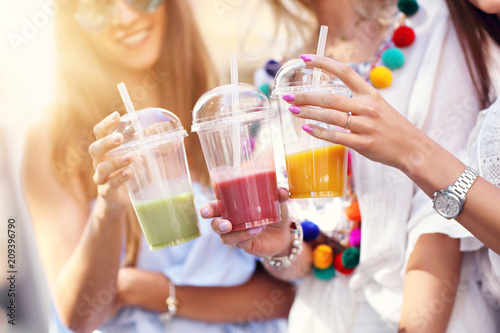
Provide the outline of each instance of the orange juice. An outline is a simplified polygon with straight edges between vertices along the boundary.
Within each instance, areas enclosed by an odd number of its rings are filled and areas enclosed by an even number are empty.
[[[345,191],[347,171],[347,151],[346,147],[339,145],[333,145],[286,155],[286,159],[290,196],[292,198],[329,197],[343,196]]]

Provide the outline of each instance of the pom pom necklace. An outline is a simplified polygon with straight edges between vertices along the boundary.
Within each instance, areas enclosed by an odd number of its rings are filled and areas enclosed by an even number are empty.
[[[355,195],[353,189],[352,170],[349,155],[348,162],[348,189],[347,196],[349,204],[345,207],[344,211],[347,228],[335,231],[333,235],[329,236],[322,232],[316,224],[308,220],[303,221],[301,224],[303,231],[303,240],[310,243],[313,249],[313,269],[315,277],[322,280],[328,280],[339,274],[347,275],[352,273],[358,265],[360,258],[361,232],[361,216],[358,203]]]
[[[402,67],[405,62],[405,56],[401,49],[408,47],[413,44],[416,38],[415,32],[408,24],[408,17],[413,15],[418,12],[419,6],[416,0],[399,0],[397,4],[399,12],[395,17],[395,21],[391,26],[387,33],[386,37],[380,46],[373,60],[364,63],[356,64],[350,64],[356,71],[376,88],[381,89],[389,87],[393,81],[393,77],[392,70],[396,70]]]
[[[419,3],[415,0],[398,0],[397,5],[399,10],[393,19],[393,23],[389,25],[386,36],[381,44],[372,60],[365,62],[358,63],[354,62],[348,63],[352,68],[368,82],[378,89],[388,88],[393,83],[393,75],[392,71],[399,69],[405,64],[405,55],[401,49],[406,48],[412,45],[416,39],[415,31],[410,27],[408,18],[416,14],[419,9]],[[271,59],[266,63],[264,68],[260,70],[259,80],[255,80],[255,85],[269,97],[275,75],[282,64],[279,60]],[[354,29],[359,30],[360,19],[353,24]],[[347,37],[343,33],[341,40],[346,41]],[[355,47],[350,47],[351,57]]]

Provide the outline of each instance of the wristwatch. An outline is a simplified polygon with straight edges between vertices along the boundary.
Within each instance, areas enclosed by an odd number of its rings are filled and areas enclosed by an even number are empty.
[[[434,193],[433,208],[442,216],[448,219],[454,219],[461,213],[466,197],[468,191],[478,176],[477,172],[468,166],[465,171],[461,175],[454,184],[443,190]]]

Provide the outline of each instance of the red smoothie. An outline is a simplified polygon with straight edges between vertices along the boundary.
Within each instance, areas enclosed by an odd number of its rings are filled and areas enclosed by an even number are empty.
[[[214,187],[220,211],[223,217],[231,221],[234,230],[241,230],[260,226],[280,221],[280,208],[278,198],[278,193],[276,175],[274,170],[272,170],[216,183]]]

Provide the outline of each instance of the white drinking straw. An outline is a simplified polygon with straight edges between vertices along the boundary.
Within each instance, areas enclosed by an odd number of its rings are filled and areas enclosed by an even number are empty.
[[[317,49],[316,55],[320,56],[324,56],[326,44],[327,39],[328,27],[324,25],[322,25],[320,29],[320,31]],[[316,82],[320,80],[321,69],[315,68],[314,67],[313,82]]]
[[[318,42],[316,55],[323,56],[325,52],[326,43],[327,39],[328,27],[322,24],[320,31]],[[305,142],[306,147],[312,148],[314,140],[311,136],[305,134],[304,131],[301,131],[301,136]],[[320,80],[321,76],[321,69],[317,68],[314,68],[313,77],[311,84],[312,85],[318,84]],[[306,119],[305,124],[313,124],[318,123],[314,121]]]
[[[233,166],[235,170],[240,166],[241,162],[241,154],[240,131],[239,99],[238,82],[238,69],[237,56],[235,52],[230,53],[230,64],[231,80],[232,102],[233,131]]]
[[[140,123],[136,112],[124,82],[120,82],[117,86],[125,106],[128,114],[131,116],[132,125],[139,138],[141,139],[145,138],[142,127]],[[158,181],[162,179],[160,171],[150,151],[146,151],[145,156],[148,164],[152,171],[154,177],[154,181]]]
[[[127,90],[124,82],[120,82],[117,86],[124,104],[126,108],[127,113],[131,116],[132,125],[136,133],[138,134],[139,138],[143,138],[144,136],[142,128],[139,121],[132,102]]]

